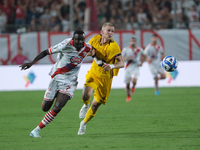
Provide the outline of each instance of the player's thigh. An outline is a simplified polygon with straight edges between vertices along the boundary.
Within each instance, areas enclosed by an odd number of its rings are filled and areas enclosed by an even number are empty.
[[[165,78],[166,76],[166,75],[164,70],[161,66],[158,71],[162,78]]]
[[[124,84],[125,82],[126,84],[130,82],[131,80],[131,74],[129,72],[125,72],[124,80]]]
[[[131,80],[133,81],[137,81],[137,80],[139,76],[139,71],[135,72],[134,71],[132,75],[131,76]]]
[[[150,70],[151,74],[152,74],[153,78],[156,78],[159,73],[159,71],[158,67],[154,66],[155,65],[151,65],[149,66]]]
[[[98,86],[94,94],[94,96],[95,100],[99,103],[104,104],[106,103],[110,93],[112,83],[112,79],[104,78],[101,79],[100,77],[99,82],[100,82],[102,83],[98,84]]]
[[[44,96],[44,100],[49,101],[53,101],[56,95],[57,91],[57,83],[53,80],[51,80],[48,87],[45,92]]]
[[[70,101],[71,97],[69,95],[58,92],[58,94],[56,100],[56,101],[53,108],[56,109],[60,109],[61,110],[65,105],[68,101],[69,99]]]

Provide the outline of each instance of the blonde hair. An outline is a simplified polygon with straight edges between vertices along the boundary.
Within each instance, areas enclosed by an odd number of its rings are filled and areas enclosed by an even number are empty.
[[[105,22],[102,26],[102,31],[105,26],[109,26],[114,27],[114,25],[113,24],[109,22]]]

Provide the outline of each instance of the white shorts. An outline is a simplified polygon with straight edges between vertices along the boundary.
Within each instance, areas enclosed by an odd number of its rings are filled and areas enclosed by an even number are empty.
[[[153,78],[157,77],[158,74],[165,74],[165,72],[163,68],[162,69],[161,65],[156,66],[151,64],[149,66],[150,70],[151,74],[152,72]]]
[[[128,83],[132,80],[130,79],[136,78],[134,79],[138,79],[139,75],[139,69],[135,69],[137,70],[130,70],[132,71],[125,70],[125,74],[124,81],[126,83]]]
[[[53,80],[52,78],[47,89],[44,96],[44,100],[49,101],[53,101],[55,97],[57,92],[59,92],[67,95],[71,97],[69,98],[72,99],[74,94],[74,92],[76,89],[78,82],[74,83],[74,82],[65,83],[65,82],[58,81],[53,78]]]

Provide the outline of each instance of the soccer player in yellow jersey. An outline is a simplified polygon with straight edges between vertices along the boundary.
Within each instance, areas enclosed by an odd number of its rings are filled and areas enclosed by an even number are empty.
[[[113,24],[107,22],[102,25],[101,35],[97,35],[91,38],[89,42],[89,43],[95,51],[95,56],[93,56],[94,59],[91,68],[86,75],[86,80],[84,85],[82,97],[82,102],[83,100],[84,104],[81,109],[79,114],[79,118],[83,119],[80,124],[80,129],[79,127],[78,135],[82,135],[85,134],[86,128],[87,123],[94,117],[98,109],[101,104],[105,104],[109,96],[112,83],[113,76],[117,76],[119,71],[119,68],[123,68],[124,66],[124,62],[123,58],[121,54],[121,51],[118,45],[112,38],[112,37],[114,33],[114,28]],[[94,91],[94,98],[90,108],[90,98],[92,95]]]

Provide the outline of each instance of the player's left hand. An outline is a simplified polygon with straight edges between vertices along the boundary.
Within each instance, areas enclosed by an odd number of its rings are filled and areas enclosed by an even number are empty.
[[[19,66],[20,68],[21,66],[21,70],[25,70],[31,67],[32,65],[32,63],[25,63]]]
[[[103,66],[102,66],[104,71],[107,71],[111,69],[110,65],[103,62]]]
[[[142,66],[143,64],[144,63],[139,63],[138,66]]]

